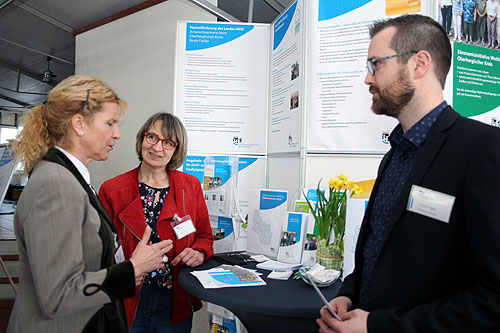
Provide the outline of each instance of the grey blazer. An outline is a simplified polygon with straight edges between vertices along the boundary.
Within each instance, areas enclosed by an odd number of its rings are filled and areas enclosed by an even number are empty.
[[[20,266],[20,280],[19,291],[9,323],[7,332],[64,332],[105,331],[105,321],[112,322],[110,327],[116,326],[116,331],[124,331],[117,326],[123,326],[122,314],[115,312],[110,318],[104,313],[98,316],[106,303],[113,305],[117,300],[134,295],[135,286],[133,268],[129,260],[115,265],[112,254],[104,256],[103,249],[108,241],[112,239],[112,232],[103,238],[102,213],[96,203],[97,198],[89,187],[80,183],[83,179],[74,166],[64,155],[52,147],[47,156],[51,156],[53,161],[41,160],[34,169],[19,200],[14,219],[16,237],[18,242]]]

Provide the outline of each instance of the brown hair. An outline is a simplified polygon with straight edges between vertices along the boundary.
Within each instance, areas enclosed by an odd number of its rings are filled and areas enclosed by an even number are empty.
[[[24,172],[29,173],[50,148],[60,141],[67,147],[73,144],[66,138],[67,130],[72,118],[76,114],[82,114],[87,121],[92,121],[96,113],[101,111],[101,104],[105,102],[113,102],[119,105],[119,119],[123,118],[127,111],[127,103],[119,98],[113,90],[99,79],[90,76],[76,75],[65,79],[52,89],[48,95],[48,99],[45,105],[38,105],[30,110],[23,119],[24,125],[23,129],[18,135],[13,145],[13,150],[17,158],[24,163]]]
[[[396,27],[396,32],[392,38],[390,46],[395,52],[401,53],[413,50],[419,51],[424,49],[430,53],[434,66],[434,72],[440,83],[443,89],[451,64],[451,46],[447,35],[443,27],[430,17],[413,14],[411,15],[404,15],[383,21],[375,22],[370,28],[370,37],[372,38],[381,31],[389,27]],[[406,64],[412,54],[397,58],[399,63]]]
[[[175,151],[166,167],[167,170],[174,170],[180,167],[183,163],[187,154],[187,133],[181,121],[176,116],[163,112],[155,114],[148,119],[138,131],[136,139],[136,152],[138,157],[142,162],[142,145],[144,138],[144,133],[150,129],[156,121],[160,120],[162,123],[162,135],[171,140],[175,141],[178,145],[174,148]]]

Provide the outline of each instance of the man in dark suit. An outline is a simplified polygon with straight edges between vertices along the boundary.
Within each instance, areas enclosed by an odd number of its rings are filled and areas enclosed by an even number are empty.
[[[372,96],[372,111],[397,118],[399,123],[390,135],[391,149],[383,158],[364,218],[357,243],[354,272],[346,277],[338,296],[329,303],[343,320],[334,319],[325,308],[321,308],[321,318],[317,320],[321,332],[500,332],[500,221],[497,210],[500,203],[500,129],[462,117],[445,103],[442,92],[451,61],[451,47],[446,34],[440,25],[430,18],[418,15],[407,15],[376,23],[370,29],[371,41],[368,54],[366,83]]]

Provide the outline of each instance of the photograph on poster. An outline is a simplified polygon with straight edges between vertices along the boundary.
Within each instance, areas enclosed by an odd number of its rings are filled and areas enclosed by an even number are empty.
[[[299,105],[299,94],[297,90],[296,92],[292,93],[290,97],[290,110],[296,109]]]
[[[299,76],[299,65],[298,61],[293,64],[292,63],[291,70],[291,79],[292,81]]]

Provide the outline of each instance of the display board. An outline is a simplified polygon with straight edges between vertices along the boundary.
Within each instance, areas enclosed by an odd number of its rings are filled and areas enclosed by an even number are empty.
[[[462,115],[474,119],[490,124],[494,126],[500,127],[500,52],[483,47],[459,43],[453,43],[453,80],[447,84],[452,83],[453,98],[452,103],[454,109]]]
[[[302,82],[305,74],[303,59],[303,33],[304,29],[303,20],[303,1],[299,0],[293,3],[271,26],[271,37],[272,49],[270,75],[269,130],[268,153],[300,151],[300,145],[304,99]]]
[[[308,57],[308,90],[313,93],[308,94],[307,107],[307,151],[361,152],[382,153],[389,149],[388,135],[397,123],[395,119],[384,116],[377,116],[370,111],[371,97],[365,84],[367,53],[370,41],[368,28],[374,21],[386,18],[386,6],[393,6],[384,0],[358,0],[341,3],[323,0],[309,2]]]
[[[266,150],[266,120],[269,49],[269,24],[246,24],[195,22],[178,22],[177,34],[176,82],[175,103],[175,114],[182,120],[190,138],[188,147],[189,151],[224,153],[248,153],[263,154]]]

